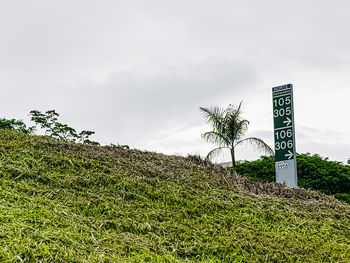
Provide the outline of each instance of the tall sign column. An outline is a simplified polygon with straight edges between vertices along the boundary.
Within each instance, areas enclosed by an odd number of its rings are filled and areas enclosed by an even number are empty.
[[[276,182],[283,183],[284,181],[288,187],[297,187],[297,177],[296,154],[295,140],[294,121],[293,96],[293,84],[288,84],[272,88],[273,106],[274,128],[275,156],[275,160]]]

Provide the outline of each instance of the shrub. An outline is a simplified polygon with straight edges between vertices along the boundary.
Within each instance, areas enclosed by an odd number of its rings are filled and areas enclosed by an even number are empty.
[[[308,154],[297,154],[297,161],[298,183],[299,187],[308,188],[321,191],[327,194],[331,194],[340,199],[347,201],[349,201],[350,185],[350,166],[342,164],[341,162],[327,160],[329,158],[323,158],[316,154],[312,155]],[[274,157],[270,157],[263,156],[259,160],[253,161],[246,161],[237,165],[237,173],[257,181],[261,181],[268,182],[275,181],[275,168],[274,164],[275,162]]]
[[[27,127],[26,125],[22,120],[10,119],[1,118],[0,121],[0,129],[9,130],[15,130],[20,131],[24,133],[30,134],[33,133],[34,129],[34,127]]]
[[[37,126],[44,130],[45,134],[56,139],[75,142],[79,142],[84,144],[95,145],[99,145],[99,143],[91,140],[88,138],[96,132],[84,130],[78,134],[75,129],[65,124],[58,122],[59,114],[54,110],[50,110],[43,113],[37,110],[32,110],[30,113],[31,119],[35,124],[35,126],[29,127],[27,128],[26,124],[21,120],[11,119],[11,120],[3,118],[4,119],[0,119],[0,129],[14,130],[29,134],[33,134]]]

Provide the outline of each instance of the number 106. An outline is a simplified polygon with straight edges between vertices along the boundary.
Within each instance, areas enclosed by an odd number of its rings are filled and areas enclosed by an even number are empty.
[[[276,140],[283,139],[287,137],[292,137],[292,129],[287,129],[289,130],[285,130],[277,131],[275,132]]]

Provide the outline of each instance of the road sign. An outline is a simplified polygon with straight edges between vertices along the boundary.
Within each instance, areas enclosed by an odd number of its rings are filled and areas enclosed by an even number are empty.
[[[281,183],[285,182],[287,186],[293,187],[297,187],[296,152],[295,141],[294,120],[293,97],[293,84],[288,84],[272,88],[273,106],[274,130],[275,154],[275,159],[276,181]]]

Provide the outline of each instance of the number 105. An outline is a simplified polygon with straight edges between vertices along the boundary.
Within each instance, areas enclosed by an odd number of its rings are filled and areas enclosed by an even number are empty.
[[[273,100],[274,104],[275,107],[280,106],[282,106],[286,104],[287,105],[291,104],[291,98],[290,96],[286,96],[286,97],[277,98]]]

